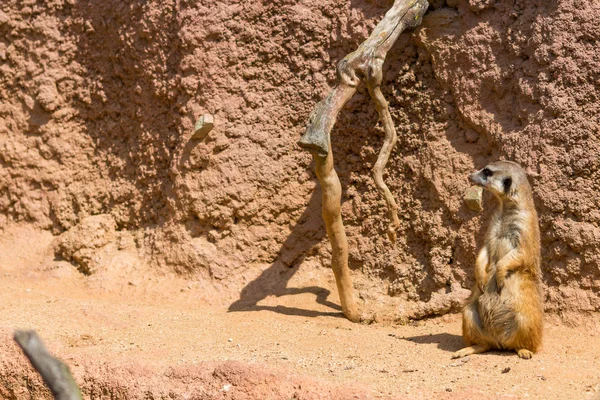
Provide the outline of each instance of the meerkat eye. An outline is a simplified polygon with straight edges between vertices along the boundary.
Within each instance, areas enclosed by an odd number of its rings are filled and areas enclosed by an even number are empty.
[[[503,180],[503,188],[505,193],[508,193],[511,187],[512,183],[512,178],[510,177],[508,177]]]
[[[493,175],[493,172],[487,167],[482,170],[483,175],[487,178]]]

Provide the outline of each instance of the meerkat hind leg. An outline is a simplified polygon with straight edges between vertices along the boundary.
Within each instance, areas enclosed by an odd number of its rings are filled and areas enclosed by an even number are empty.
[[[466,347],[460,350],[455,352],[452,356],[453,359],[457,358],[461,358],[469,355],[482,353],[488,351],[490,347],[483,345],[474,345],[472,346]]]
[[[518,349],[516,350],[519,357],[523,359],[531,359],[533,355],[533,352],[527,349],[521,348],[523,349]]]

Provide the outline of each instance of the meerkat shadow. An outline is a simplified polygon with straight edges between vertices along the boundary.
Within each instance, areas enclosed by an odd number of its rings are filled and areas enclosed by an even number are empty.
[[[408,337],[404,337],[403,339],[414,343],[423,344],[436,344],[439,349],[453,353],[465,347],[465,344],[462,336],[453,334],[445,333],[438,333],[440,334],[423,335]]]

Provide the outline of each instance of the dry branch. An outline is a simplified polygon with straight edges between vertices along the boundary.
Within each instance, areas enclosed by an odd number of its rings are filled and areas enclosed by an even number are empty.
[[[419,25],[428,6],[428,0],[397,0],[369,37],[354,52],[349,54],[338,63],[337,70],[339,83],[324,100],[318,103],[309,118],[306,131],[298,143],[303,148],[311,152],[316,164],[316,173],[323,190],[323,215],[329,239],[332,246],[332,266],[339,292],[343,312],[350,321],[359,321],[360,317],[354,296],[348,264],[348,252],[347,241],[341,217],[341,186],[335,170],[331,146],[330,134],[340,111],[356,91],[359,83],[365,80],[385,131],[385,139],[377,161],[373,168],[374,179],[378,189],[386,200],[390,222],[388,229],[388,237],[394,242],[396,238],[396,229],[399,225],[396,203],[382,177],[383,171],[396,142],[397,136],[386,100],[380,89],[383,74],[382,67],[388,52],[399,36],[405,29]]]
[[[14,335],[14,339],[21,348],[33,366],[40,374],[44,382],[49,388],[52,394],[56,400],[81,400],[82,398],[80,391],[77,384],[73,378],[67,365],[54,357],[48,352],[43,343],[35,331],[16,331]]]

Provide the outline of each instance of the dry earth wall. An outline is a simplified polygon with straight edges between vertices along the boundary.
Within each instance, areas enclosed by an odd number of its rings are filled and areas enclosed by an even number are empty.
[[[242,293],[239,305],[255,303],[266,292],[280,290],[300,265],[327,266],[330,255],[320,214],[320,197],[309,156],[295,144],[313,107],[335,82],[335,63],[361,43],[393,2],[386,0],[161,1],[7,0],[0,5],[0,225],[31,224],[57,234],[56,252],[88,275],[97,272],[110,252],[135,251],[155,269],[171,271],[226,287],[224,297]],[[343,210],[350,246],[350,264],[363,300],[395,299],[399,315],[419,317],[449,311],[470,286],[475,252],[493,199],[486,198],[483,216],[470,212],[461,201],[468,173],[494,159],[507,158],[521,163],[529,172],[540,217],[547,309],[559,313],[600,310],[600,132],[600,2],[581,0],[434,0],[420,28],[401,37],[389,55],[384,70],[384,89],[400,138],[389,163],[386,178],[400,208],[399,242],[393,247],[385,236],[386,210],[369,174],[384,136],[364,87],[342,111],[331,140],[344,191]],[[189,138],[196,118],[206,111],[215,115],[216,127],[202,143]]]

